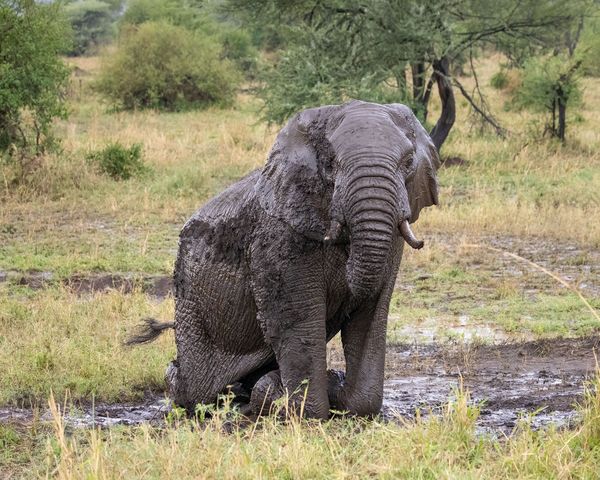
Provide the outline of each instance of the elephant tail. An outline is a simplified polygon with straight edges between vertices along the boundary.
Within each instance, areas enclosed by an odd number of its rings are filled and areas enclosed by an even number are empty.
[[[124,345],[129,346],[137,344],[149,343],[155,340],[165,330],[174,328],[175,324],[174,322],[160,322],[152,318],[145,318],[141,324],[136,327],[136,332],[124,342]]]

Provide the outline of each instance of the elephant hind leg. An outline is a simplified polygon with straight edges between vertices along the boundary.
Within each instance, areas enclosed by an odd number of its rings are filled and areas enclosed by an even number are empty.
[[[274,370],[262,376],[255,384],[252,390],[250,398],[250,408],[252,412],[258,415],[267,415],[275,409],[275,402],[283,396],[284,392],[281,377],[279,370]]]

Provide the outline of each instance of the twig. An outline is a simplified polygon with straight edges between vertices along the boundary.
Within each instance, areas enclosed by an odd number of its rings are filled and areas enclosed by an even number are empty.
[[[468,93],[462,84],[455,78],[453,78],[453,83],[458,87],[462,94],[467,100],[471,105],[476,112],[481,115],[483,119],[491,125],[494,129],[497,135],[503,138],[505,138],[508,132],[502,127],[488,114],[481,108],[477,105],[475,101]]]
[[[530,260],[511,252],[486,245],[474,244],[464,244],[463,247],[470,248],[476,248],[485,249],[500,253],[526,263],[551,277],[573,292],[577,294],[580,299],[586,306],[594,317],[600,322],[600,315],[596,310],[575,286],[572,285],[554,273],[542,266]]]

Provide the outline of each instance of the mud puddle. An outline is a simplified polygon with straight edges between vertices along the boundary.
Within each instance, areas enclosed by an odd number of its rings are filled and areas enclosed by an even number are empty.
[[[561,428],[574,426],[578,419],[575,405],[582,400],[586,380],[593,376],[596,366],[595,355],[600,348],[600,336],[580,339],[560,339],[486,346],[423,344],[389,346],[387,355],[383,415],[392,422],[396,417],[413,418],[418,408],[423,415],[438,414],[462,383],[464,389],[469,391],[472,403],[481,409],[477,425],[478,431],[496,434],[509,434],[521,419],[530,419],[532,427],[538,429],[554,425]],[[116,425],[163,424],[170,407],[164,395],[157,395],[137,404],[103,404],[67,409],[64,422],[71,428],[110,427]],[[0,423],[30,423],[35,417],[44,420],[52,420],[49,411],[35,413],[27,409],[0,408]],[[339,358],[332,358],[331,367],[344,368]]]
[[[0,282],[8,282],[37,290],[49,287],[51,285],[60,283],[77,295],[82,295],[106,292],[110,290],[116,290],[126,294],[139,290],[152,297],[163,298],[173,293],[173,281],[171,276],[161,275],[143,275],[132,273],[115,273],[101,274],[73,275],[65,279],[58,280],[52,272],[34,271],[21,272],[17,271],[0,271]]]
[[[70,406],[66,408],[59,407],[63,415],[64,424],[71,428],[85,428],[100,427],[105,428],[117,425],[133,425],[148,424],[159,425],[164,424],[165,416],[170,410],[170,401],[163,396],[156,395],[149,397],[140,403],[112,404],[99,404],[92,406]],[[27,424],[37,420],[45,422],[53,420],[51,412],[47,409],[42,411],[23,408],[0,408],[0,423]]]
[[[434,344],[424,346],[412,345],[401,345],[392,347],[388,354],[383,414],[387,416],[399,415],[405,417],[412,417],[418,408],[424,414],[439,412],[460,386],[469,392],[472,403],[480,407],[480,416],[477,423],[479,430],[510,433],[521,419],[529,419],[533,428],[542,428],[552,424],[558,427],[572,427],[577,420],[576,404],[582,401],[586,381],[593,377],[596,367],[596,358],[600,345],[600,336],[580,339],[559,339],[489,345],[458,344],[450,347]]]

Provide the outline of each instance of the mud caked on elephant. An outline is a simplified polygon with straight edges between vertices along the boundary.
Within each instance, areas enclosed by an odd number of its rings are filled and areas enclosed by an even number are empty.
[[[173,402],[192,411],[197,403],[212,403],[231,385],[249,394],[249,402],[255,412],[268,410],[270,403],[286,393],[293,407],[303,401],[303,412],[310,417],[326,418],[332,408],[362,415],[378,414],[382,405],[386,332],[389,305],[405,242],[415,249],[424,245],[414,237],[410,227],[423,208],[437,203],[437,183],[438,153],[429,136],[409,108],[399,104],[382,105],[357,101],[311,109],[300,112],[279,132],[263,169],[254,171],[205,204],[187,222],[181,231],[174,275],[176,307],[174,323],[159,323],[150,319],[130,343],[140,343],[154,338],[163,330],[174,326],[178,357],[167,368],[167,381]],[[340,331],[346,366],[345,374],[326,370],[326,343]]]

